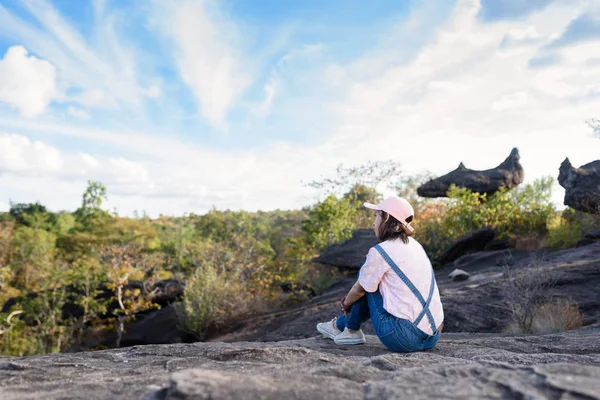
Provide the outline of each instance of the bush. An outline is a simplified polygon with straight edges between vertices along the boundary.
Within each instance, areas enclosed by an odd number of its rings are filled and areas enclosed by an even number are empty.
[[[520,269],[508,266],[504,266],[504,281],[501,287],[502,298],[505,300],[507,308],[510,310],[512,318],[512,331],[517,330],[522,333],[531,333],[534,319],[543,305],[549,302],[551,298],[549,291],[555,284],[554,277],[546,271],[542,271],[539,267],[539,260],[534,260],[531,265]]]
[[[550,200],[552,179],[545,178],[511,191],[504,189],[498,191],[491,196],[470,191],[466,189],[452,186],[448,192],[449,200],[426,205],[420,216],[415,220],[416,237],[427,249],[433,258],[437,258],[445,249],[461,236],[488,226],[493,227],[498,234],[508,239],[514,244],[519,236],[530,235],[544,236],[547,230],[546,226],[548,219],[556,213]]]
[[[211,329],[219,329],[236,320],[246,313],[252,300],[237,280],[227,278],[223,272],[219,274],[214,266],[207,262],[200,265],[188,280],[185,291],[183,303],[178,309],[178,313],[182,328],[199,340],[203,340]]]
[[[583,317],[578,306],[569,299],[564,299],[558,298],[544,304],[540,307],[537,313],[534,317],[531,329],[532,333],[540,333],[540,334],[561,332],[576,329],[583,325]]]
[[[571,210],[567,210],[561,215],[557,215],[550,218],[547,223],[548,234],[544,242],[545,247],[554,248],[567,248],[572,247],[583,237],[584,233],[581,223],[572,217],[573,214]]]
[[[535,333],[539,334],[565,331],[578,328],[582,325],[582,316],[577,305],[573,303],[568,299],[554,298],[549,291],[556,284],[553,275],[546,270],[542,270],[539,266],[540,260],[534,260],[531,265],[519,270],[512,267],[504,266],[504,273],[505,280],[501,287],[501,292],[512,317],[504,331],[510,333],[528,334]]]

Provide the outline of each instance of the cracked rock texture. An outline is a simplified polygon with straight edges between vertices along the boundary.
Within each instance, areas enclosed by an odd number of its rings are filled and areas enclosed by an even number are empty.
[[[517,336],[455,333],[445,334],[435,349],[424,353],[400,354],[388,352],[374,336],[368,336],[366,345],[341,347],[322,337],[278,342],[197,343],[191,344],[151,345],[91,352],[39,356],[23,358],[0,358],[0,398],[5,399],[174,399],[314,399],[459,398],[600,399],[600,323],[571,332],[540,336]]]

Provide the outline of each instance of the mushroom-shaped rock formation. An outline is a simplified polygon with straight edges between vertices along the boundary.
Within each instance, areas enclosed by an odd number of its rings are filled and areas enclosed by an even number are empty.
[[[517,148],[514,148],[511,152],[507,159],[495,168],[481,171],[467,169],[461,161],[457,169],[445,175],[429,181],[418,188],[417,192],[419,196],[432,198],[439,197],[446,197],[449,189],[452,184],[458,187],[465,188],[475,192],[491,195],[503,187],[511,189],[523,182],[524,176],[524,170],[519,162],[520,156]]]
[[[600,160],[593,161],[578,168],[574,168],[567,157],[560,166],[558,180],[561,186],[565,188],[564,204],[577,210],[584,212],[595,214],[600,214]]]
[[[329,247],[320,255],[311,261],[347,269],[359,269],[366,260],[366,256],[370,248],[374,246],[379,242],[372,229],[359,229],[353,233],[352,238],[340,244],[333,245]]]

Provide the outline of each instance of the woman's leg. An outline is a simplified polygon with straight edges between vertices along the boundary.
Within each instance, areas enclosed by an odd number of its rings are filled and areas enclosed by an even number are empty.
[[[402,337],[397,334],[398,328],[397,322],[398,318],[388,313],[383,307],[383,299],[379,291],[368,293],[368,300],[371,316],[371,318],[375,332],[382,343],[390,350],[394,352],[400,352],[404,353],[412,351],[402,340],[398,340]]]
[[[365,322],[370,318],[370,310],[368,301],[367,297],[368,293],[363,296],[363,297],[353,304],[350,312],[347,317],[343,314],[337,318],[336,322],[337,328],[342,332],[346,327],[350,330],[359,330],[361,325]]]

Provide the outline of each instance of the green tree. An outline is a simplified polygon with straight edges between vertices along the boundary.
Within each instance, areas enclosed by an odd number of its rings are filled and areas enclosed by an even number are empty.
[[[11,201],[10,206],[9,214],[15,219],[18,224],[34,228],[38,228],[47,229],[49,216],[47,208],[38,202],[34,203],[12,203]]]
[[[88,185],[82,197],[82,205],[75,212],[76,220],[85,228],[89,228],[91,224],[109,215],[102,207],[103,203],[107,200],[107,192],[105,186],[99,182],[93,181],[88,181]]]
[[[21,226],[14,231],[11,246],[13,250],[13,256],[10,265],[15,277],[15,286],[24,289],[36,289],[41,282],[42,271],[48,270],[53,265],[55,258],[56,235],[43,229],[32,228],[25,226]]]

